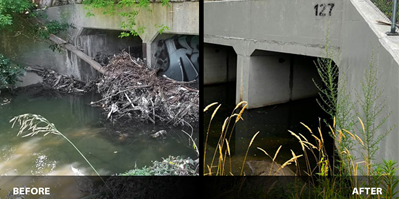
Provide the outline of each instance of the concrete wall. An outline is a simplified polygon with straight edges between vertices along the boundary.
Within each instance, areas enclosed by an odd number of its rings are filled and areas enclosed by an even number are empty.
[[[241,57],[242,62],[240,67],[244,70],[239,71],[243,78],[236,83],[240,92],[237,92],[237,97],[245,99],[248,101],[250,108],[254,108],[277,104],[310,97],[317,95],[318,91],[314,84],[313,79],[319,84],[321,81],[313,62],[316,58],[289,54],[256,50],[250,57]],[[246,87],[242,87],[243,83],[248,85]]]
[[[376,155],[376,161],[379,162],[383,159],[392,159],[398,162],[399,152],[399,62],[399,36],[387,36],[385,33],[390,30],[390,26],[383,26],[376,23],[376,20],[385,21],[385,16],[376,10],[375,6],[369,1],[351,0],[344,3],[342,34],[341,48],[341,52],[338,64],[341,70],[347,74],[347,87],[353,89],[357,92],[351,92],[352,96],[352,102],[358,99],[357,93],[361,93],[361,86],[360,82],[363,80],[365,71],[369,66],[372,56],[374,56],[375,63],[377,70],[378,84],[380,88],[384,90],[382,94],[382,98],[378,103],[384,103],[388,106],[382,112],[376,121],[381,121],[386,114],[391,114],[386,123],[379,129],[379,133],[382,133],[396,125],[392,132],[379,144],[379,149]],[[354,151],[357,157],[361,157],[360,152]],[[382,101],[384,97],[387,101]]]
[[[139,33],[139,35],[146,47],[146,51],[145,55],[149,55],[153,54],[152,43],[160,33],[159,32],[159,26],[166,26],[170,29],[165,31],[162,33],[169,34],[197,35],[199,34],[199,2],[191,1],[175,1],[169,5],[171,6],[164,6],[160,3],[154,3],[150,4],[151,11],[142,10],[136,18],[137,25],[133,28],[145,27],[144,33]],[[104,9],[98,9],[90,11],[96,16],[92,17],[86,17],[87,10],[86,10],[84,5],[76,4],[72,5],[48,8],[47,12],[50,19],[66,19],[67,22],[74,24],[77,28],[76,32],[79,32],[81,28],[96,29],[104,29],[124,31],[126,29],[121,28],[121,23],[127,19],[116,14],[112,16],[103,14]],[[117,12],[128,12],[133,10],[125,7],[125,9],[121,9]],[[150,67],[151,65],[151,57],[147,57],[147,62]],[[72,29],[71,34],[73,38],[75,32]]]
[[[342,1],[338,0],[327,1],[325,0],[312,2],[308,0],[288,1],[269,0],[269,1],[258,0],[256,1],[230,1],[204,2],[204,39],[205,43],[209,43],[232,46],[236,49],[241,49],[236,53],[249,56],[255,49],[312,56],[321,56],[324,52],[324,48],[329,26],[330,32],[330,42],[331,46],[336,47],[340,46],[342,15]],[[315,11],[314,7],[316,3],[335,3],[331,16],[315,16]]]
[[[21,31],[21,35],[15,36],[15,32],[4,31],[6,32],[0,32],[0,52],[5,56],[10,58],[14,63],[26,66],[38,66],[51,69],[65,75],[71,75],[77,78],[85,81],[96,77],[97,73],[93,68],[79,58],[74,54],[66,50],[58,51],[53,52],[49,47],[52,43],[47,41],[36,38],[25,28],[25,24],[21,24],[17,22],[13,28]],[[118,53],[125,48],[137,46],[141,46],[142,42],[140,38],[131,37],[125,38],[118,38],[120,31],[92,30],[83,29],[71,42],[77,47],[85,53],[94,58],[98,52],[110,55]]]
[[[236,74],[237,56],[235,52],[232,47],[223,46],[219,45],[204,44],[204,55],[207,59],[204,60],[204,82],[203,80],[204,85],[219,83],[223,83],[232,81],[236,81]]]
[[[207,43],[232,46],[238,55],[237,78],[237,102],[244,100],[249,102],[249,108],[268,103],[261,101],[259,90],[269,84],[273,87],[281,84],[262,77],[261,73],[268,74],[268,67],[276,67],[270,71],[285,80],[281,85],[287,85],[287,69],[280,68],[278,64],[266,67],[260,66],[275,62],[272,58],[253,56],[254,50],[260,50],[318,57],[326,57],[325,48],[327,38],[332,51],[336,53],[333,58],[339,67],[339,70],[345,74],[340,76],[339,86],[345,83],[351,94],[351,102],[356,102],[361,98],[356,94],[361,94],[362,90],[361,85],[366,71],[373,55],[376,64],[380,88],[384,89],[382,96],[387,99],[376,102],[388,105],[377,119],[378,122],[387,115],[391,114],[386,123],[379,130],[378,135],[393,127],[393,131],[379,144],[379,149],[375,158],[378,163],[382,159],[392,159],[398,161],[399,103],[399,36],[390,37],[384,34],[390,30],[390,26],[379,25],[376,20],[387,21],[386,17],[369,0],[331,1],[313,1],[305,0],[291,1],[271,0],[267,1],[257,0],[254,1],[221,1],[204,3],[204,41]],[[311,83],[299,78],[311,68],[300,66],[292,68],[294,73],[293,86],[301,82],[310,86]],[[326,12],[324,16],[316,15],[315,5],[335,3],[330,16]],[[307,86],[293,89],[294,100],[300,93],[307,93]],[[278,97],[283,98],[288,95],[285,89]],[[352,154],[359,158],[361,154],[354,150]],[[362,113],[361,108],[357,105],[355,112]],[[270,100],[266,94],[261,98]],[[275,95],[274,91],[267,91]],[[305,63],[299,65],[309,65]]]
[[[290,100],[295,100],[307,98],[312,97],[317,95],[318,90],[314,83],[321,85],[321,79],[316,69],[315,64],[316,58],[312,57],[296,55],[292,55],[291,59],[292,67],[292,81],[291,79],[292,85],[291,96]]]

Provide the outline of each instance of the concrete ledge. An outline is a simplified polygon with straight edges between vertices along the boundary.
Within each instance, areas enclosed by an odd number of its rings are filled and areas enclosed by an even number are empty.
[[[358,12],[369,26],[374,33],[375,33],[383,47],[393,56],[397,63],[399,63],[399,36],[388,36],[386,33],[390,31],[390,26],[377,23],[377,21],[382,21],[390,23],[392,22],[369,0],[351,0],[351,1]]]
[[[24,87],[36,84],[38,84],[43,82],[43,78],[36,74],[37,73],[31,72],[27,72],[21,79],[22,82],[18,82],[16,85],[16,87]]]

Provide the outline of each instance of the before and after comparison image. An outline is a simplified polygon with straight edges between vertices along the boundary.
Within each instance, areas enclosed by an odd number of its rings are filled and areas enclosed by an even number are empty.
[[[317,198],[386,199],[399,198],[399,0],[117,0],[0,0],[0,199],[51,199],[56,198],[89,199],[171,198],[223,198],[236,199],[251,198],[296,199]]]

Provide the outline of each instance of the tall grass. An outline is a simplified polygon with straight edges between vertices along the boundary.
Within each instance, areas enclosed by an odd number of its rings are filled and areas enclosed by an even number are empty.
[[[57,135],[62,137],[72,145],[72,146],[81,156],[88,164],[93,170],[100,178],[106,186],[111,192],[114,195],[113,191],[111,189],[100,175],[96,169],[94,167],[89,161],[75,145],[71,140],[70,140],[56,128],[54,124],[49,122],[47,119],[40,115],[32,114],[23,114],[21,115],[16,116],[10,120],[10,124],[12,121],[12,128],[14,127],[16,123],[20,126],[17,136],[22,135],[22,137],[34,136],[39,134],[40,133],[44,133],[43,137],[44,136],[51,134]],[[23,133],[27,131],[30,133],[25,134]]]
[[[205,176],[224,176],[229,175],[233,176],[232,168],[231,153],[229,144],[231,140],[236,124],[241,120],[243,120],[242,115],[247,106],[247,101],[242,101],[236,105],[232,112],[230,116],[225,119],[220,132],[219,133],[219,138],[216,144],[214,152],[210,163],[206,163],[206,154],[207,144],[209,141],[210,126],[221,105],[218,105],[214,110],[212,114],[209,122],[205,141],[204,162]],[[287,166],[294,162],[297,166],[297,159],[304,155],[295,155],[293,151],[292,152],[293,157],[285,162],[284,164],[280,165],[276,171],[273,170],[274,165],[279,165],[276,163],[276,159],[282,146],[277,149],[273,158],[263,149],[259,147],[256,148],[260,150],[265,154],[271,158],[272,162],[270,170],[268,175],[278,175],[278,172],[283,169]],[[256,132],[250,141],[245,154],[240,171],[239,175],[245,175],[244,170],[249,150],[257,136],[261,132]],[[212,103],[206,107],[203,111],[206,112],[213,106],[217,105],[217,103]],[[229,171],[225,170],[226,165],[229,161]],[[217,162],[214,166],[216,159],[217,157]]]
[[[244,170],[247,157],[250,147],[255,147],[272,160],[268,175],[272,176],[280,174],[278,172],[294,162],[296,169],[295,176],[301,176],[304,172],[312,180],[307,183],[294,184],[287,188],[292,191],[291,198],[372,198],[368,196],[356,195],[352,195],[351,191],[353,187],[368,186],[383,187],[383,194],[379,197],[390,198],[394,198],[398,191],[397,187],[398,183],[398,179],[395,175],[397,164],[393,161],[384,161],[385,164],[379,166],[371,173],[367,173],[367,182],[358,177],[360,170],[368,171],[372,166],[366,155],[363,160],[355,162],[349,149],[345,147],[342,151],[336,151],[341,154],[339,160],[327,152],[325,140],[323,135],[331,135],[336,143],[341,144],[345,138],[352,140],[355,146],[362,149],[367,150],[365,140],[357,134],[366,134],[364,124],[361,118],[357,118],[360,126],[362,126],[359,133],[351,132],[345,129],[338,129],[336,123],[335,117],[329,127],[329,132],[323,132],[321,125],[314,130],[305,124],[301,123],[308,131],[311,136],[305,136],[301,134],[288,130],[289,133],[298,140],[303,152],[302,154],[296,154],[292,151],[292,157],[281,165],[277,164],[276,161],[279,153],[284,146],[281,145],[275,152],[273,156],[261,147],[252,145],[259,132],[255,133],[249,142],[240,170],[239,175],[245,175]],[[226,118],[222,126],[218,141],[215,148],[212,161],[205,164],[208,171],[203,174],[209,176],[220,176],[233,175],[231,161],[231,153],[229,145],[233,128],[240,119],[247,102],[242,102],[243,107],[238,113],[234,112],[240,108],[237,105],[230,116]],[[280,185],[273,183],[269,188],[267,194],[275,194]],[[299,158],[303,158],[306,163],[306,169],[302,171],[298,162]],[[350,162],[348,163],[339,167],[347,166],[343,169],[338,169],[333,162]],[[220,106],[213,110],[212,118],[214,118]],[[243,186],[242,182],[239,187],[234,188],[241,190]],[[343,173],[343,171],[352,171],[352,173]],[[229,170],[225,168],[229,162]],[[204,143],[208,143],[208,135],[207,138]],[[305,138],[312,136],[312,140]],[[273,169],[276,164],[278,169]],[[229,123],[233,123],[231,129]],[[235,193],[232,189],[229,193]],[[207,134],[209,134],[210,129],[209,127]],[[218,162],[214,166],[214,161]],[[211,108],[208,105],[207,109]]]
[[[373,166],[368,156],[364,156],[363,160],[355,162],[351,155],[350,151],[346,148],[342,151],[336,151],[344,155],[339,157],[346,158],[346,161],[350,163],[344,166],[347,166],[346,171],[353,171],[353,173],[344,174],[342,173],[335,173],[337,169],[329,163],[329,155],[324,148],[322,140],[322,133],[320,137],[315,136],[311,130],[307,125],[302,124],[308,129],[315,140],[315,145],[306,140],[305,137],[301,136],[289,131],[293,136],[297,138],[302,146],[309,146],[304,148],[313,154],[319,154],[319,158],[314,159],[318,161],[315,167],[308,171],[309,175],[312,171],[317,170],[317,175],[325,177],[329,175],[334,180],[324,179],[318,183],[323,183],[324,188],[318,188],[316,184],[312,184],[316,190],[323,189],[320,193],[321,198],[333,198],[333,196],[340,197],[336,193],[346,193],[349,189],[347,185],[342,183],[342,179],[346,179],[346,183],[350,183],[351,187],[368,186],[383,187],[383,198],[393,198],[396,196],[397,192],[396,188],[399,182],[397,177],[395,177],[395,171],[397,170],[395,161],[390,160],[388,161],[384,160],[384,165],[379,165],[372,171]],[[336,142],[341,143],[344,137],[352,139],[359,148],[363,149],[365,154],[368,153],[368,147],[365,147],[366,145],[365,141],[356,134],[343,129],[336,129],[334,124],[329,126],[332,136]],[[364,173],[363,174],[367,180],[359,182],[358,178],[360,169],[370,172]],[[363,127],[361,134],[365,134],[365,130],[363,122],[359,117],[359,124]],[[362,196],[358,196],[350,196],[350,198],[363,198]],[[311,160],[306,157],[306,161],[308,162]],[[334,157],[332,161],[336,161]],[[318,128],[319,133],[321,128]],[[314,147],[316,144],[319,147]],[[353,176],[350,178],[347,176]]]
[[[221,105],[220,105],[214,110],[209,123],[206,135],[204,151],[204,162],[203,168],[206,169],[207,167],[208,174],[205,170],[204,173],[207,175],[226,175],[225,167],[227,156],[229,160],[230,165],[230,169],[229,174],[233,175],[232,171],[230,153],[229,143],[231,139],[234,129],[236,125],[242,117],[241,117],[243,113],[247,106],[247,102],[244,101],[237,104],[233,110],[230,116],[226,118],[222,126],[221,132],[210,164],[206,164],[206,157],[208,138],[210,131],[211,124]],[[213,106],[218,103],[212,103],[203,110],[204,113]],[[217,155],[218,152],[218,161],[217,166],[214,167],[214,162]],[[229,132],[229,129],[232,121],[233,124]],[[216,167],[217,169],[214,174],[213,169]],[[241,108],[237,114],[235,111],[240,109]],[[234,121],[231,120],[234,119]]]

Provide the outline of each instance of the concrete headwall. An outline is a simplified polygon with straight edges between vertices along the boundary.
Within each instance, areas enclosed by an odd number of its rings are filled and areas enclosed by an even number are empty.
[[[332,47],[340,47],[342,15],[342,0],[323,0],[317,2],[322,4],[335,3],[330,16],[315,16],[315,11],[314,6],[318,3],[307,0],[289,1],[270,0],[268,1],[259,0],[257,1],[230,1],[204,2],[204,39],[205,43],[211,43],[229,46],[233,46],[238,54],[249,56],[255,49],[312,56],[320,56],[324,53],[326,37],[329,31],[330,43]]]
[[[346,86],[351,94],[350,100],[356,104],[362,97],[362,91],[361,84],[372,57],[374,57],[380,89],[383,89],[382,98],[375,104],[384,103],[388,106],[383,110],[376,121],[381,121],[385,116],[390,115],[385,124],[380,128],[378,133],[382,133],[394,126],[392,131],[379,145],[379,149],[376,155],[376,161],[383,159],[392,159],[398,161],[399,103],[399,36],[388,36],[384,34],[390,30],[390,26],[380,25],[377,21],[388,21],[384,14],[379,11],[369,0],[351,0],[347,1],[331,0],[312,1],[308,0],[289,1],[273,0],[266,1],[260,0],[253,1],[208,1],[204,3],[204,39],[206,43],[232,46],[238,55],[236,102],[244,100],[249,102],[249,108],[270,104],[270,100],[278,102],[287,96],[287,90],[276,92],[270,91],[271,87],[283,85],[286,87],[288,78],[288,66],[283,63],[278,63],[268,56],[257,56],[253,54],[256,50],[319,57],[326,57],[326,41],[329,41],[329,46],[335,54],[333,59],[338,66],[341,73],[339,81],[339,87]],[[296,70],[299,78],[306,73],[308,63],[304,63],[299,67],[293,67],[294,74],[293,86],[305,79],[296,79]],[[305,94],[307,86],[292,90],[293,96]],[[277,84],[273,81],[271,73],[285,80]],[[362,114],[361,106],[357,105],[355,112]],[[360,159],[361,154],[354,150],[353,155]],[[275,99],[271,99],[268,94],[273,95]],[[267,81],[265,76],[270,77]]]
[[[95,17],[86,17],[87,10],[85,10],[83,5],[78,1],[68,1],[44,0],[39,2],[42,5],[65,5],[63,6],[50,7],[45,11],[48,16],[47,20],[55,20],[72,24],[76,28],[71,28],[65,33],[61,35],[63,39],[75,45],[90,56],[95,57],[98,52],[113,54],[129,46],[143,49],[142,55],[148,55],[147,62],[151,66],[151,57],[154,53],[152,47],[152,42],[159,34],[157,26],[168,26],[169,30],[164,31],[164,33],[173,34],[178,34],[199,35],[199,2],[193,1],[184,1],[180,0],[171,2],[169,6],[164,6],[160,3],[151,3],[150,6],[151,11],[142,10],[136,19],[137,25],[135,28],[144,27],[144,32],[139,34],[140,37],[118,38],[119,33],[124,30],[121,26],[122,21],[127,19],[118,15],[110,16],[104,15],[102,10],[93,10]],[[93,69],[74,55],[66,51],[59,53],[53,52],[48,48],[51,42],[43,41],[36,38],[30,33],[29,25],[22,21],[16,18],[12,27],[13,31],[0,31],[0,52],[7,57],[11,58],[13,62],[28,66],[35,65],[53,69],[62,74],[68,75],[72,75],[78,79],[85,80],[95,77],[96,73]],[[119,11],[133,11],[128,9],[122,9]],[[104,30],[113,30],[108,32]]]
[[[377,70],[377,74],[379,88],[383,90],[382,96],[380,101],[375,104],[383,103],[387,106],[375,120],[380,121],[390,113],[390,116],[385,124],[379,129],[379,133],[382,133],[389,129],[394,128],[386,138],[381,141],[375,159],[379,162],[383,159],[390,159],[398,161],[399,153],[399,90],[399,36],[387,36],[386,33],[390,30],[390,26],[383,26],[376,23],[377,20],[386,21],[385,16],[369,1],[352,0],[350,1],[345,1],[342,22],[341,43],[340,45],[341,49],[340,58],[336,58],[341,71],[345,73],[346,77],[341,77],[341,81],[346,78],[347,82],[347,87],[353,89],[351,100],[355,103],[360,97],[356,96],[362,94],[361,82],[363,81],[365,70],[369,67],[372,57]],[[359,152],[355,151],[354,152],[358,158],[362,157]]]

